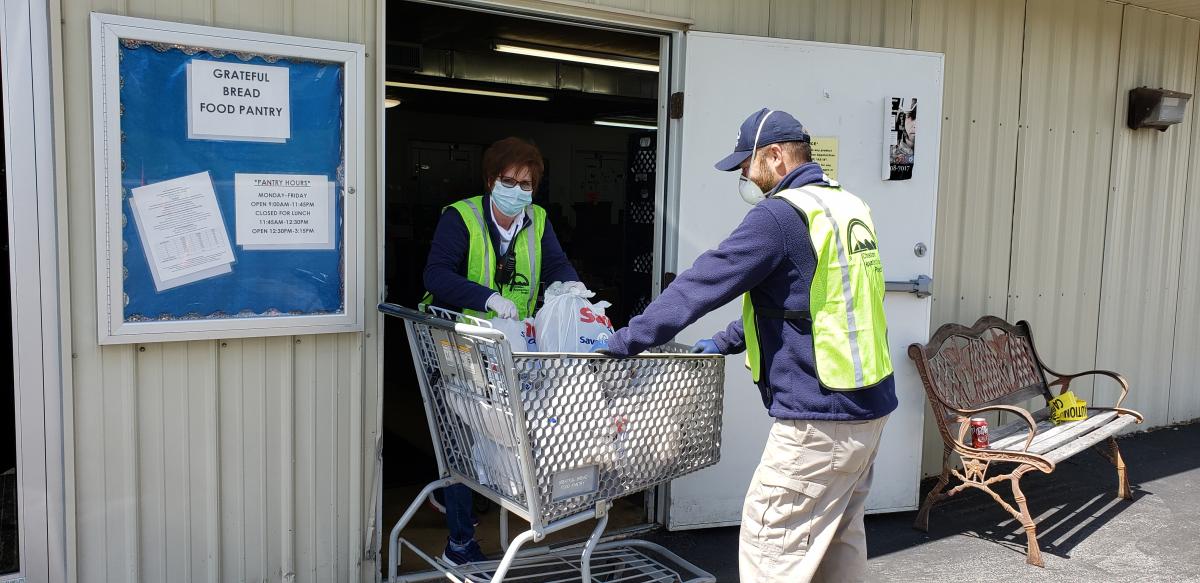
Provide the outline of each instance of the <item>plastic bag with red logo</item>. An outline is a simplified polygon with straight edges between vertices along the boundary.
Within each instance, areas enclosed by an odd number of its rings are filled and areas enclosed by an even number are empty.
[[[500,318],[496,318],[489,321],[493,328],[504,333],[513,353],[538,352],[538,347],[536,339],[535,324],[532,318],[522,321]]]
[[[538,312],[535,319],[538,346],[541,352],[566,353],[589,353],[597,340],[608,340],[613,332],[612,323],[605,314],[605,309],[611,305],[607,302],[593,303],[589,301],[595,295],[579,282],[555,282],[548,287],[545,293],[545,303]]]

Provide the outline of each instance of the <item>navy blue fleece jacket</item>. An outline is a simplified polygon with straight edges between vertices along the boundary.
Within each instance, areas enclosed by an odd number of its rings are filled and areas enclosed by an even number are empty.
[[[809,309],[809,292],[817,261],[805,219],[786,200],[769,198],[752,208],[738,227],[715,249],[705,253],[624,329],[617,331],[608,343],[608,351],[615,356],[630,356],[668,341],[705,314],[731,302],[749,290],[755,305],[793,310]],[[764,366],[758,389],[771,417],[796,420],[870,420],[890,414],[898,405],[892,375],[870,388],[852,392],[834,392],[821,387],[816,375],[811,325],[791,320],[759,318],[759,335]],[[779,191],[813,184],[826,185],[820,165],[808,162],[783,178]],[[722,354],[736,354],[745,351],[744,334],[740,319],[712,337]]]
[[[460,214],[449,207],[442,214],[435,231],[423,277],[426,290],[433,295],[435,305],[457,311],[465,309],[485,312],[487,300],[497,291],[471,281],[466,277],[469,246],[469,233]],[[541,282],[547,284],[557,281],[579,281],[579,277],[564,252],[548,220],[541,240],[542,250]],[[487,223],[493,247],[498,252],[500,248],[500,234],[491,212],[490,195],[484,195],[482,204],[487,214]],[[532,226],[528,218],[522,215],[523,225],[522,230]]]

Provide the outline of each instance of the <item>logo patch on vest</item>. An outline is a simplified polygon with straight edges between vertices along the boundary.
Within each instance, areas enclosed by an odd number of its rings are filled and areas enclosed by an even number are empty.
[[[509,290],[525,292],[529,290],[530,284],[529,278],[524,274],[516,271],[513,275],[509,283],[502,287],[507,287]]]
[[[862,221],[858,219],[854,219],[850,221],[847,231],[850,253],[855,254],[877,250],[877,243],[875,235],[867,225]]]

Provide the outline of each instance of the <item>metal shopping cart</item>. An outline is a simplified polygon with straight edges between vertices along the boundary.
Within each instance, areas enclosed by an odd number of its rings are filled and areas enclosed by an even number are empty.
[[[436,308],[417,310],[384,303],[378,309],[405,322],[441,477],[426,487],[391,530],[389,540],[388,583],[448,579],[454,581],[490,581],[712,583],[715,578],[660,546],[636,539],[601,543],[612,501],[712,465],[719,461],[724,368],[721,356],[688,354],[685,346],[670,345],[638,357],[621,360],[586,354],[513,353],[503,334],[484,321]],[[455,567],[436,560],[399,536],[424,501],[438,488],[461,482],[501,506],[500,544],[506,552],[501,560]],[[547,535],[593,519],[598,521],[587,542],[560,548],[541,547],[521,550],[526,543],[542,541]],[[397,576],[403,546],[428,563],[435,570]],[[528,522],[531,529],[508,541],[509,512]]]

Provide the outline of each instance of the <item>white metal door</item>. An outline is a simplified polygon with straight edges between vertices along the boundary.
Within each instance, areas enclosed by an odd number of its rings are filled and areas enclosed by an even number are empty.
[[[749,208],[737,194],[736,175],[714,171],[712,164],[731,151],[740,123],[751,113],[763,107],[789,111],[815,136],[839,138],[838,178],[844,187],[866,200],[872,208],[887,280],[902,282],[932,273],[944,59],[941,54],[706,33],[688,33],[684,56],[685,111],[682,121],[679,170],[678,265],[682,272],[703,252],[716,246],[740,221]],[[722,460],[714,467],[671,484],[667,523],[671,530],[738,524],[742,502],[771,424],[740,357],[728,358]],[[890,292],[885,301],[900,407],[888,420],[877,459],[868,512],[909,510],[917,507],[925,400],[917,374],[905,351],[910,343],[928,341],[930,299],[903,292]],[[901,181],[883,181],[885,101],[893,97],[916,98],[920,112],[912,179]],[[739,303],[714,311],[681,334],[679,340],[689,342],[708,337],[741,315]]]

